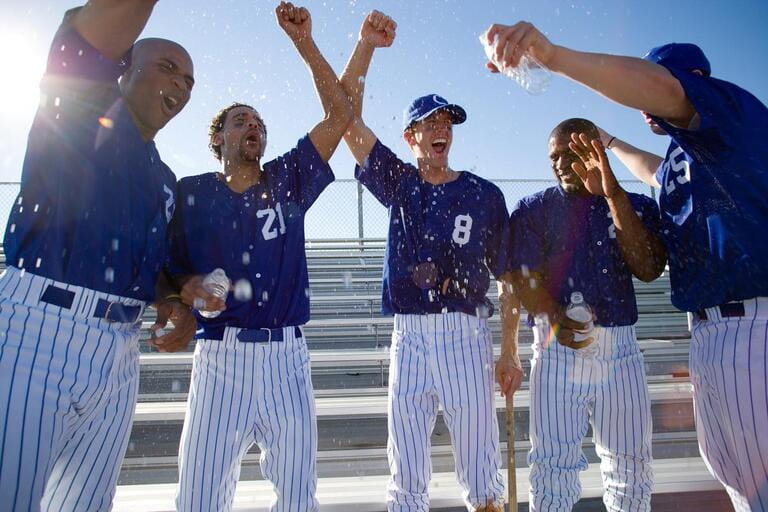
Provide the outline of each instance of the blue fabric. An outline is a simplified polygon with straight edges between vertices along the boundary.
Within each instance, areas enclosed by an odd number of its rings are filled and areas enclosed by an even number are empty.
[[[403,111],[403,130],[407,129],[413,124],[426,118],[437,111],[444,110],[448,111],[451,115],[453,124],[460,124],[464,122],[467,116],[465,110],[457,104],[450,104],[441,96],[434,94],[429,94],[416,99]]]
[[[606,327],[632,325],[637,321],[637,309],[631,273],[625,262],[615,234],[615,229],[608,205],[604,198],[590,195],[567,194],[559,187],[552,187],[519,200],[513,211],[510,219],[513,235],[509,268],[513,270],[527,270],[541,274],[545,288],[556,302],[563,306],[568,305],[572,291],[580,291],[595,313],[597,325]],[[659,211],[655,202],[646,196],[628,193],[631,204],[649,231],[658,236],[660,227]]]
[[[118,90],[117,79],[126,68],[128,58],[116,63],[103,56],[65,22],[54,38],[41,88],[41,103],[30,131],[18,198],[10,214],[4,240],[7,263],[37,275],[99,291],[146,301],[154,300],[156,280],[167,256],[166,229],[174,208],[175,176],[162,161],[153,142],[144,142]]]
[[[305,248],[304,218],[307,211],[321,193],[334,179],[331,169],[321,158],[309,137],[305,135],[293,150],[263,165],[261,181],[241,194],[232,191],[215,172],[180,179],[178,189],[179,205],[171,226],[171,256],[169,266],[172,277],[207,273],[221,267],[240,292],[230,293],[226,300],[227,309],[216,318],[208,319],[197,315],[206,339],[221,339],[225,327],[252,328],[272,328],[301,325],[309,321],[309,287]],[[251,294],[244,293],[250,286]]]
[[[389,148],[377,141],[363,166],[355,168],[355,176],[389,211],[388,239],[384,262],[382,311],[385,315],[438,313],[446,311],[476,315],[478,308],[486,305],[485,298],[489,285],[489,272],[498,277],[506,271],[508,236],[508,217],[504,196],[497,186],[465,170],[455,181],[439,185],[433,185],[421,180],[416,167],[399,159]],[[440,300],[430,301],[428,292],[417,287],[412,280],[413,266],[426,260],[437,264],[441,278],[450,277],[461,289],[460,296],[444,297]]]
[[[768,238],[762,235],[768,220],[768,147],[763,139],[768,127],[768,108],[750,93],[728,82],[670,68],[670,72],[679,80],[698,115],[690,129],[677,128],[659,118],[654,120],[673,138],[656,176],[661,186],[660,203],[664,236],[669,255],[673,304],[682,310],[694,311],[732,301],[768,295]]]

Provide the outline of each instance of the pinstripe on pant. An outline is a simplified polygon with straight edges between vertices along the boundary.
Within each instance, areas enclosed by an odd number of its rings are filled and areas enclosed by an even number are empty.
[[[582,442],[591,423],[597,453],[601,460],[601,470],[605,491],[603,500],[608,511],[649,511],[653,482],[651,444],[652,429],[649,397],[642,356],[636,341],[634,326],[595,328],[597,352],[593,357],[580,357],[575,350],[559,345],[556,340],[548,341],[549,324],[545,322],[534,327],[534,351],[530,381],[530,424],[531,450],[529,454],[530,476],[530,507],[532,511],[570,511],[580,497],[581,489],[578,474],[589,466],[582,450]]]
[[[283,342],[245,343],[237,341],[238,328],[225,328],[223,340],[199,340],[196,347],[187,409],[179,453],[180,480],[176,500],[177,511],[214,511],[231,510],[242,458],[255,440],[261,451],[260,466],[263,476],[274,484],[277,497],[271,511],[301,512],[318,510],[319,506],[315,496],[317,480],[316,469],[317,432],[315,406],[311,379],[309,355],[304,339],[295,337],[293,327],[285,327]]]
[[[444,419],[450,433],[456,466],[457,479],[464,490],[463,497],[469,510],[474,510],[474,505],[498,501],[503,495],[504,485],[499,473],[500,461],[497,420],[494,402],[493,375],[494,371],[491,336],[485,320],[461,313],[423,315],[395,315],[394,330],[392,337],[388,408],[388,454],[391,476],[387,491],[387,506],[390,511],[427,511],[429,507],[428,487],[431,477],[430,436],[434,427],[439,405],[444,408]]]
[[[115,323],[89,317],[98,298],[116,301],[117,297],[61,283],[8,268],[0,279],[0,455],[0,500],[3,510],[97,511],[110,510],[117,479],[130,434],[138,387],[138,325]],[[74,292],[73,306],[68,310],[38,301],[49,283]],[[141,304],[129,299],[121,299],[127,304]]]
[[[726,488],[737,512],[768,511],[768,372],[768,297],[744,301],[746,316],[722,318],[717,308],[707,308],[708,320],[698,320],[693,323],[690,359],[690,369],[694,392],[694,405],[698,439],[701,452],[710,471]]]

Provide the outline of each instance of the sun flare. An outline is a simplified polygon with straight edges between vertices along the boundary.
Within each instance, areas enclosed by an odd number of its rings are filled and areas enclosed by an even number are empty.
[[[0,68],[4,77],[0,82],[0,111],[12,118],[21,115],[27,115],[35,110],[39,101],[39,85],[45,66],[46,54],[44,47],[40,41],[21,30],[0,30]]]

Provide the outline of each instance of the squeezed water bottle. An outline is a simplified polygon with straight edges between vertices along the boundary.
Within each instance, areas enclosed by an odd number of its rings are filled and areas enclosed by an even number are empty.
[[[524,89],[530,94],[537,95],[544,93],[547,89],[551,80],[551,72],[528,53],[524,53],[521,57],[516,67],[510,67],[498,61],[495,56],[495,49],[498,44],[498,33],[494,38],[493,43],[488,43],[486,34],[480,35],[480,41],[484,48],[487,57],[498,69],[503,74],[514,80]]]
[[[220,268],[216,268],[204,278],[202,284],[204,289],[215,296],[219,298],[225,299],[229,291],[230,283],[228,278],[224,270]],[[199,310],[200,315],[206,318],[214,318],[220,315],[221,311],[209,311]]]
[[[592,335],[594,328],[593,313],[590,307],[584,300],[582,293],[578,292],[572,292],[569,303],[566,309],[565,313],[568,318],[587,325],[586,329],[574,331],[574,343],[577,344],[577,355],[588,356],[594,355],[597,350],[597,345],[593,345],[594,339]]]

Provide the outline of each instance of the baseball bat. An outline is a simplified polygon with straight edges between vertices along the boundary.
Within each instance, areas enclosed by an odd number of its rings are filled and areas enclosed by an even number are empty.
[[[513,393],[506,394],[506,422],[507,444],[507,452],[508,480],[507,484],[508,494],[508,512],[518,512],[516,477],[515,444],[514,410]]]

